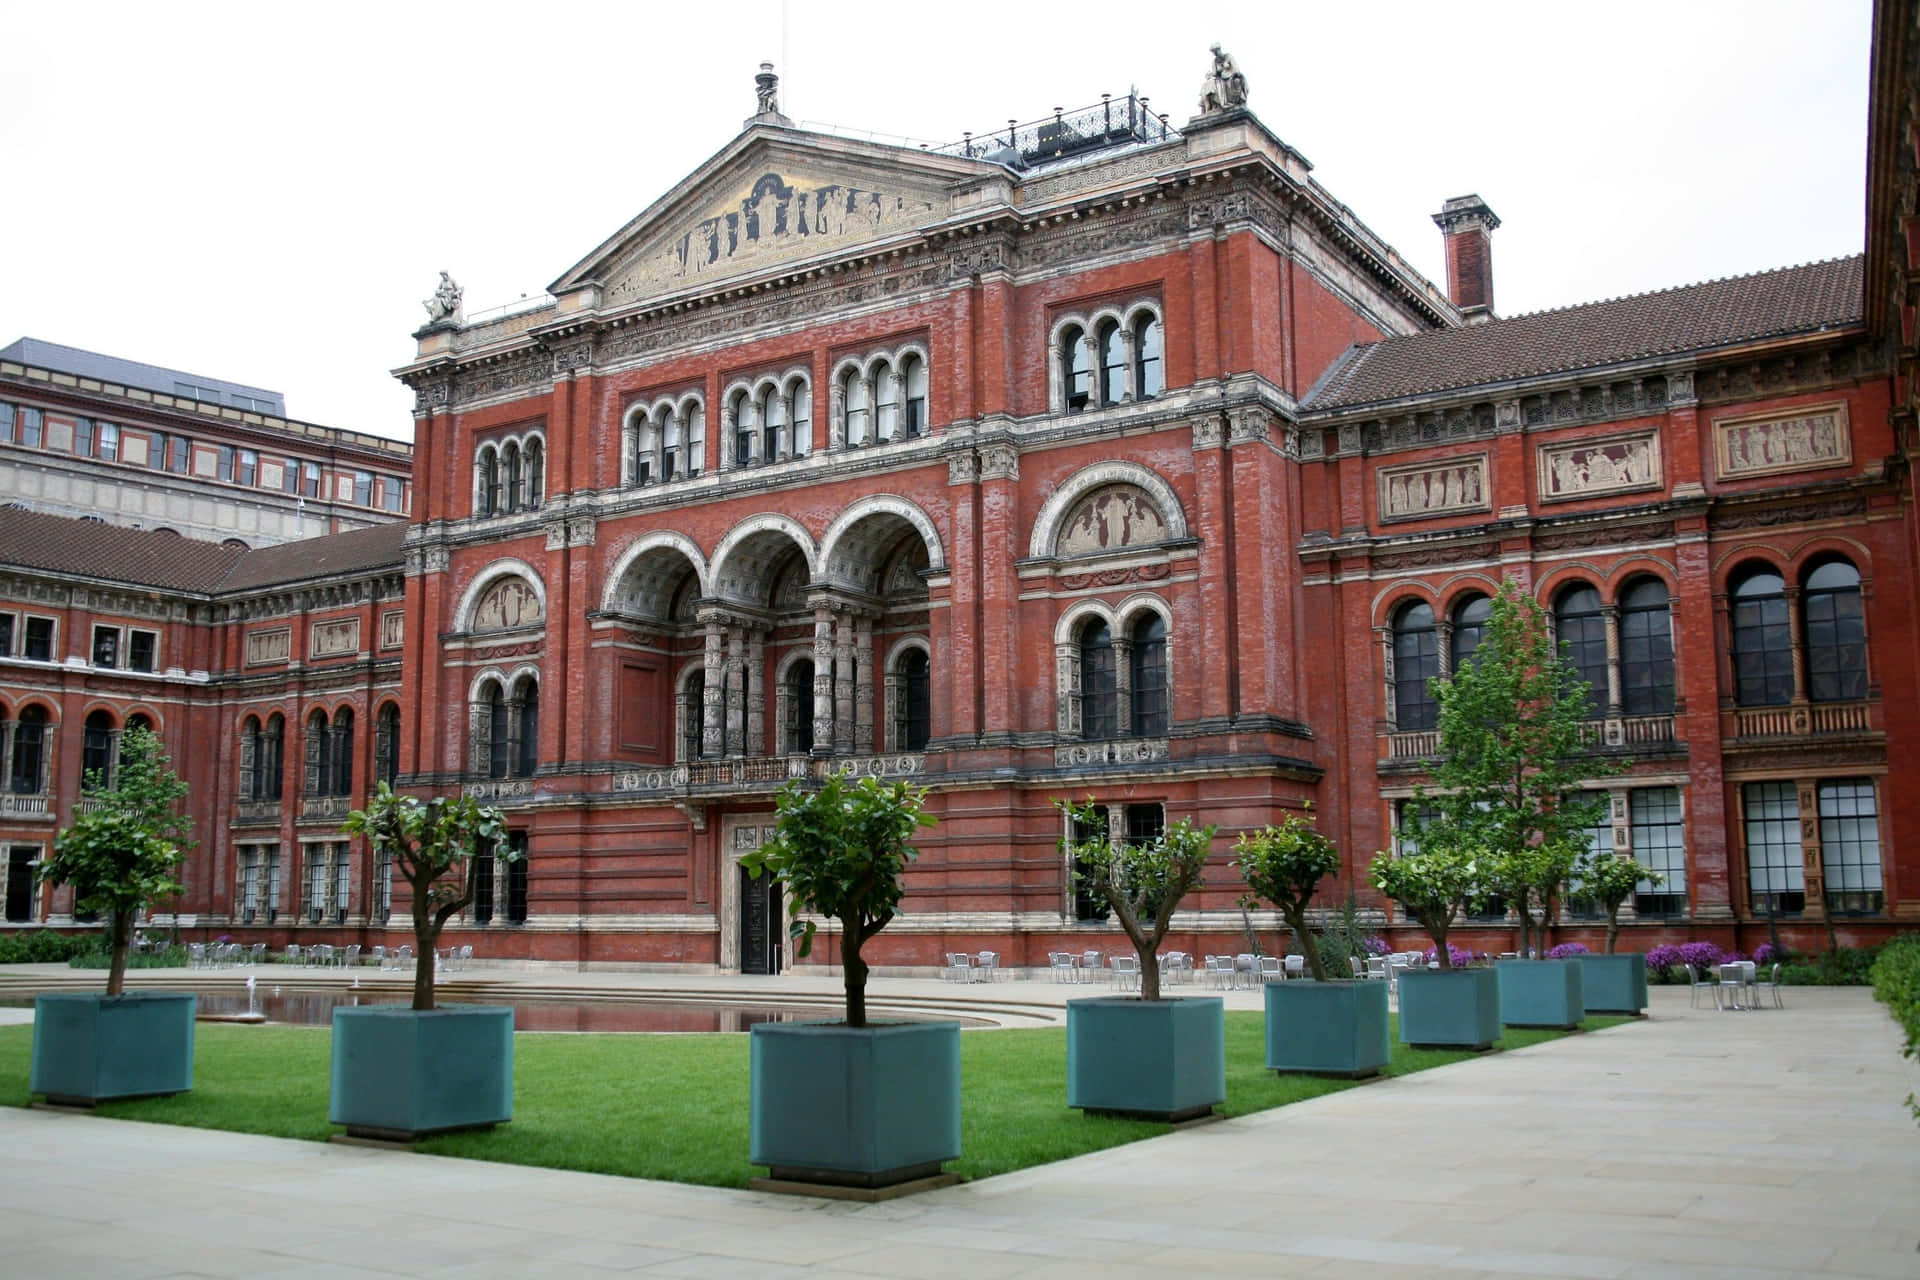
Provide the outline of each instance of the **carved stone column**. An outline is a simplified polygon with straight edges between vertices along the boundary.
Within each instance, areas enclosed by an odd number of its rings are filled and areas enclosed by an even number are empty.
[[[856,669],[856,711],[854,743],[855,754],[873,754],[875,735],[874,715],[875,707],[875,684],[873,674],[873,620],[862,615],[855,621]]]
[[[1081,675],[1078,648],[1073,642],[1056,645],[1056,731],[1064,736],[1079,737],[1082,732]]]
[[[1395,680],[1394,636],[1391,627],[1377,627],[1376,632],[1381,648],[1384,678],[1384,719],[1388,732],[1398,731]]]
[[[905,677],[897,672],[890,671],[884,674],[884,703],[882,711],[884,733],[881,737],[880,749],[889,752],[906,751],[905,734],[906,704]]]
[[[699,753],[702,758],[715,758],[721,754],[724,723],[724,692],[723,625],[717,620],[709,620],[706,625],[704,657],[703,724]]]
[[[855,650],[852,618],[843,612],[837,619],[834,655],[834,710],[833,741],[835,754],[851,754],[853,747],[855,708]]]
[[[843,382],[837,377],[832,380],[828,389],[828,408],[829,414],[828,447],[831,451],[846,448],[845,412],[846,408]]]
[[[1608,683],[1605,714],[1609,720],[1617,720],[1622,716],[1623,698],[1623,683],[1622,679],[1619,610],[1617,604],[1607,603],[1602,606],[1605,646],[1608,674]]]
[[[728,627],[726,664],[725,671],[727,756],[740,757],[746,754],[745,713],[747,672],[744,657],[744,628],[737,625]]]
[[[734,446],[737,438],[738,425],[736,411],[732,401],[724,401],[721,406],[720,432],[721,440],[717,470],[730,470],[741,464],[741,460],[736,459]]]
[[[764,646],[767,632],[756,629],[748,638],[746,665],[743,674],[746,680],[747,714],[745,749],[747,755],[757,756],[765,753],[766,683],[764,673]]]
[[[885,376],[887,388],[891,395],[892,411],[884,441],[889,442],[904,438],[905,414],[905,379],[897,369],[890,369]],[[879,389],[876,385],[876,400]],[[877,408],[876,404],[876,427],[877,423]]]
[[[1792,659],[1793,689],[1792,702],[1797,705],[1808,702],[1808,691],[1806,675],[1804,621],[1802,610],[1802,591],[1797,585],[1787,585],[1784,592],[1789,614]]]
[[[1116,335],[1121,347],[1123,364],[1122,389],[1119,403],[1125,404],[1133,402],[1136,398],[1135,334],[1130,326],[1122,323]]]
[[[1111,638],[1115,676],[1116,704],[1115,735],[1120,738],[1134,737],[1132,710],[1131,669],[1131,641],[1118,634],[1113,634]]]
[[[833,620],[830,608],[822,603],[815,606],[813,719],[814,725],[812,754],[816,756],[832,755],[833,750],[834,688],[834,661]]]

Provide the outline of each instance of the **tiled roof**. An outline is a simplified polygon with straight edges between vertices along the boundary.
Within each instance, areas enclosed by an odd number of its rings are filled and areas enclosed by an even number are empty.
[[[76,575],[146,587],[201,592],[214,590],[245,552],[242,548],[185,537],[169,531],[136,530],[95,521],[42,513],[8,506],[0,508],[0,566]]]
[[[169,531],[142,530],[6,506],[0,508],[0,566],[80,576],[148,588],[206,593],[254,589],[336,575],[349,575],[401,568],[406,523],[396,522],[254,550],[182,536]]]
[[[246,590],[325,577],[359,574],[403,567],[401,544],[408,527],[404,520],[247,551],[218,588],[223,591]]]
[[[1307,411],[1326,410],[1675,354],[1713,349],[1860,323],[1863,317],[1862,255],[1848,257],[1492,321],[1482,324],[1395,337],[1349,349],[1309,394]]]

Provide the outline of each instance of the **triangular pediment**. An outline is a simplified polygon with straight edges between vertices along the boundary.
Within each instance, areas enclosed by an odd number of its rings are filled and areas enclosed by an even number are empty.
[[[550,287],[556,297],[587,286],[598,286],[600,307],[618,309],[728,279],[908,234],[950,217],[956,193],[1008,175],[998,165],[773,126],[751,127]]]

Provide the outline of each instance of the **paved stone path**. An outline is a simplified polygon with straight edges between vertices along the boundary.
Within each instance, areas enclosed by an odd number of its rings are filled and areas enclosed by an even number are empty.
[[[0,1276],[589,1276],[622,1271],[652,1276],[1099,1277],[1108,1280],[1189,1275],[1731,1277],[1920,1275],[1920,1131],[1900,1100],[1919,1082],[1887,1014],[1861,989],[1787,991],[1788,1010],[1733,1014],[1688,1009],[1685,989],[1657,988],[1647,1022],[1443,1068],[1048,1166],[886,1204],[860,1206],[0,1108]],[[1025,994],[1048,1003],[1081,992],[1033,982]]]

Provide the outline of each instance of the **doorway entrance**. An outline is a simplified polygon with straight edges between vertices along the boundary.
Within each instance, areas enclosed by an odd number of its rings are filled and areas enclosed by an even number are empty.
[[[781,971],[783,948],[780,930],[782,893],[779,885],[768,872],[755,878],[743,866],[740,870],[740,969],[743,974],[773,975]]]
[[[752,880],[740,866],[740,859],[774,835],[773,814],[726,817],[723,821],[723,865],[720,869],[721,902],[718,918],[721,928],[721,969],[750,974],[777,974],[783,970],[786,923],[782,892],[767,874]]]

